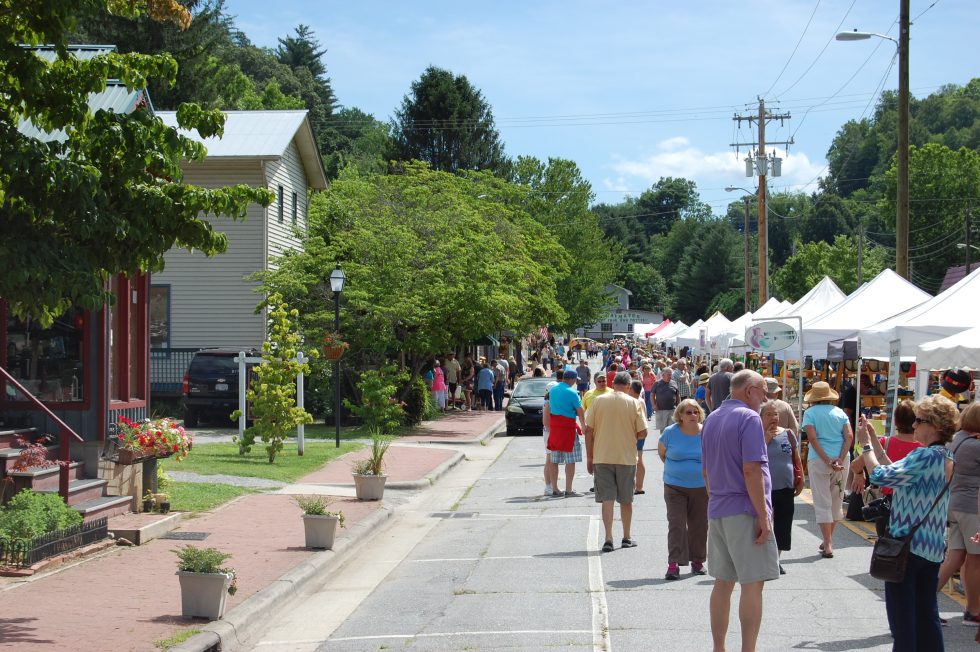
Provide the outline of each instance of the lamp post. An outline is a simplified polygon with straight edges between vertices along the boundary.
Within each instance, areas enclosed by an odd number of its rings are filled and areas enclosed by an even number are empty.
[[[744,279],[744,306],[745,312],[749,312],[751,308],[751,270],[749,260],[749,229],[750,215],[749,196],[743,197],[744,211],[744,224],[743,228],[744,252],[744,267],[743,271]],[[727,186],[725,192],[732,192],[736,190],[741,190],[753,196],[755,192],[741,187]]]
[[[338,263],[337,268],[330,273],[330,285],[334,296],[335,310],[335,322],[334,327],[336,332],[339,333],[340,325],[340,296],[343,290],[346,278],[342,269]],[[340,360],[339,357],[334,363],[334,375],[335,397],[334,415],[335,419],[335,435],[336,447],[340,448],[341,412]]]
[[[897,181],[896,204],[896,272],[907,280],[909,276],[908,240],[909,234],[909,24],[909,0],[900,0],[900,31],[898,40],[883,34],[855,31],[838,33],[835,38],[840,41],[864,40],[875,37],[891,41],[897,45],[899,66],[897,140]]]

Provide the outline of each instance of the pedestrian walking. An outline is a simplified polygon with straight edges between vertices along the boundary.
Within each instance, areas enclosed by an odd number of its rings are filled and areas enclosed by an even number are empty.
[[[773,528],[778,554],[791,549],[793,518],[795,510],[795,497],[801,493],[804,487],[804,481],[801,475],[798,482],[794,479],[794,463],[799,463],[802,468],[797,437],[796,433],[780,425],[780,411],[776,401],[771,399],[762,404],[759,410],[765,434],[771,479],[770,501],[773,509]],[[780,574],[785,574],[785,570],[780,563],[779,568]]]
[[[643,459],[643,455],[646,436],[637,440],[637,459],[636,474],[634,490],[634,495],[640,495],[645,494],[644,485],[646,469]],[[634,379],[630,381],[630,387],[627,393],[642,404],[643,386],[640,380]]]
[[[779,419],[778,423],[779,427],[787,429],[795,434],[799,434],[800,428],[795,412],[790,404],[780,398],[782,392],[782,388],[776,378],[768,377],[765,380],[767,387],[767,397],[777,410]]]
[[[692,380],[688,365],[686,358],[681,357],[675,362],[672,374],[672,379],[677,386],[681,400],[692,397]]]
[[[507,370],[506,363],[501,360],[492,360],[490,364],[494,377],[494,382],[492,390],[493,408],[496,411],[502,411],[507,379]]]
[[[677,580],[680,576],[680,567],[690,565],[692,575],[704,575],[708,526],[708,498],[703,475],[701,440],[702,425],[705,415],[694,399],[686,399],[681,401],[675,411],[674,422],[661,434],[658,444],[658,453],[664,465],[663,477],[668,526],[668,565],[664,579]]]
[[[493,410],[493,402],[494,372],[490,367],[481,362],[477,378],[477,386],[480,403],[480,410]]]
[[[709,411],[717,408],[730,395],[730,385],[733,372],[733,363],[731,359],[727,358],[722,358],[719,362],[719,370],[709,378],[708,385],[707,397]]]
[[[587,361],[583,357],[580,361],[576,369],[578,378],[577,383],[577,387],[580,397],[584,397],[585,393],[589,390],[590,385],[591,371]]]
[[[460,397],[458,397],[460,380],[462,368],[458,360],[456,360],[455,353],[451,351],[446,354],[446,358],[443,364],[444,373],[448,391],[448,405],[455,409],[458,405]]]
[[[771,481],[764,433],[758,409],[767,394],[763,377],[750,369],[731,376],[730,398],[720,403],[707,419],[702,430],[702,457],[708,494],[708,570],[715,580],[710,599],[710,620],[714,651],[724,651],[729,621],[731,596],[737,581],[741,588],[739,611],[742,651],[755,650],[763,612],[762,594],[765,582],[779,577],[777,550],[771,523],[772,507],[770,501]]]
[[[660,379],[652,387],[654,405],[655,426],[661,434],[672,422],[674,411],[680,401],[679,391],[672,379],[672,372],[669,367],[662,371]]]
[[[445,381],[445,376],[439,360],[435,360],[433,364],[433,374],[432,393],[437,409],[441,412],[445,412],[447,405],[447,385]]]
[[[582,461],[581,443],[578,432],[584,428],[584,413],[579,395],[574,388],[578,378],[577,372],[565,369],[562,374],[562,380],[550,389],[548,399],[550,416],[548,448],[551,453],[551,483],[553,495],[569,497],[581,496],[582,494],[574,491],[573,486],[575,464]],[[564,494],[557,489],[558,468],[564,465],[565,473],[565,489]]]
[[[621,372],[614,379],[613,392],[595,397],[585,417],[586,428],[587,471],[595,477],[595,501],[600,504],[605,536],[602,552],[614,551],[613,534],[614,502],[619,502],[623,533],[621,546],[625,548],[636,547],[636,542],[631,535],[636,464],[636,441],[646,436],[646,424],[640,403],[625,393],[631,381],[627,372]]]

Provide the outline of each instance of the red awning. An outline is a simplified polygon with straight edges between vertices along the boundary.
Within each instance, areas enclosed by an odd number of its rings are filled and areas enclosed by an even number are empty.
[[[654,335],[664,329],[672,323],[670,319],[666,319],[652,330],[646,332],[644,337],[650,337]]]

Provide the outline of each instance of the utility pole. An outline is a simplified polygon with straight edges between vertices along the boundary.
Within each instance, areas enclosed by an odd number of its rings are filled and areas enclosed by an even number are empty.
[[[966,267],[966,275],[971,274],[971,222],[972,204],[968,204],[966,212],[966,235],[965,239]]]
[[[898,113],[897,126],[898,133],[897,152],[896,232],[896,272],[906,280],[910,278],[908,253],[909,241],[909,57],[910,0],[900,0],[900,28],[898,53],[899,63]]]
[[[749,243],[750,211],[749,197],[743,197],[744,211],[744,225],[743,229],[744,241],[744,311],[748,313],[751,309],[751,269],[749,253],[750,248]]]
[[[863,281],[862,268],[863,258],[864,236],[864,231],[863,220],[859,224],[859,234],[857,256],[857,287],[861,286]]]
[[[732,118],[741,125],[742,120],[758,126],[758,141],[750,143],[732,143],[731,146],[738,148],[742,146],[755,147],[755,155],[746,159],[746,176],[758,175],[758,223],[759,293],[758,300],[760,306],[768,300],[769,271],[768,266],[768,237],[767,216],[768,204],[767,199],[766,180],[771,168],[773,176],[781,176],[781,160],[774,155],[767,157],[765,128],[767,123],[776,120],[782,121],[791,118],[790,114],[774,114],[766,111],[764,98],[759,98],[757,115],[736,115]],[[787,147],[795,142],[792,139],[788,141],[769,141],[770,145],[781,144]]]

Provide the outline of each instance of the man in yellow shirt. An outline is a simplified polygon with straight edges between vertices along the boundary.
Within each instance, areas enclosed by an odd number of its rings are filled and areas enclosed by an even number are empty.
[[[596,397],[607,393],[611,393],[613,390],[607,386],[607,380],[605,372],[599,372],[594,375],[595,390],[593,389],[586,391],[583,397],[582,404],[583,410],[587,411],[592,402]]]
[[[588,472],[595,477],[595,501],[600,503],[605,536],[602,552],[614,551],[613,532],[614,502],[619,502],[623,530],[622,548],[631,548],[637,545],[631,534],[632,507],[637,459],[637,440],[647,436],[647,424],[642,404],[624,392],[630,385],[631,378],[628,372],[618,372],[614,378],[613,391],[595,397],[585,415],[585,430]]]

